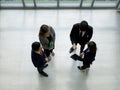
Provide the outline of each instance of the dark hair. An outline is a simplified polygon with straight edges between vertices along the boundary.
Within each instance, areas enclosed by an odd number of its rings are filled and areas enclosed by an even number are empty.
[[[40,44],[40,43],[36,41],[37,42],[33,42],[32,45],[32,50],[35,51],[39,50]]]
[[[90,41],[88,44],[88,49],[89,47],[90,52],[96,53],[97,49],[96,43],[94,41]]]
[[[40,36],[45,36],[43,35],[49,31],[49,29],[48,25],[43,24],[40,28],[39,35]]]
[[[88,25],[87,21],[83,20],[80,24],[80,29],[83,30],[87,30],[88,26]]]

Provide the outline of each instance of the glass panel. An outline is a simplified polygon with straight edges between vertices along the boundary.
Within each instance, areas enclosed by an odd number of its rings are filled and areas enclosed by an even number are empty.
[[[36,0],[36,3],[38,7],[56,7],[57,5],[57,0]]]
[[[94,7],[116,7],[116,5],[118,1],[119,0],[95,0],[93,8]],[[23,5],[22,0],[0,0],[1,7],[23,7]],[[81,0],[59,0],[59,6],[62,7],[80,7]],[[58,0],[35,0],[36,2],[37,7],[57,7],[57,4]],[[24,0],[26,8],[27,7],[34,7],[34,1],[32,0]],[[82,7],[90,7],[92,2],[92,0],[83,0]]]
[[[120,11],[120,1],[118,2],[119,6],[118,4],[118,8]]]
[[[27,7],[34,7],[34,5],[33,0],[24,0],[26,8]]]
[[[94,7],[115,7],[116,5],[118,0],[95,0]]]
[[[118,7],[119,11],[120,9],[120,4]]]
[[[91,7],[91,4],[93,0],[83,0],[83,4],[82,7]]]
[[[23,5],[22,6],[22,1],[20,0],[0,0],[1,7],[22,7]]]
[[[60,6],[63,7],[79,7],[80,5],[80,1],[82,0],[60,0]]]

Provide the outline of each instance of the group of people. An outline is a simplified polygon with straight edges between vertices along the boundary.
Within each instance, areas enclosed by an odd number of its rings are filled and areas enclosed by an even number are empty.
[[[90,41],[91,37],[92,38],[93,33],[93,29],[90,25],[89,26],[87,21],[84,20],[79,23],[75,24],[74,24],[72,29],[70,33],[70,38],[72,45],[72,47],[71,47],[69,52],[71,53],[77,49],[77,44],[81,45],[80,46],[80,51],[79,55],[75,54],[71,56],[72,59],[81,61],[83,62],[83,66],[78,66],[78,69],[83,70],[87,68],[90,68],[90,66],[95,59],[97,48],[96,43],[94,41]],[[45,24],[44,24],[40,27],[39,36],[39,42],[36,41],[32,43],[31,48],[32,48],[31,53],[31,58],[34,65],[37,69],[40,74],[44,76],[49,77],[47,76],[49,75],[42,70],[48,66],[47,62],[51,61],[51,56],[54,56],[55,54],[53,50],[54,50],[55,46],[55,41],[56,35],[54,29],[52,27]],[[84,50],[84,48],[87,43],[87,49]]]

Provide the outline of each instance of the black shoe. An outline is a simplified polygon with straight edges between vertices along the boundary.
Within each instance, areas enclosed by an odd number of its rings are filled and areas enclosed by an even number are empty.
[[[69,53],[71,53],[75,50],[71,47],[69,51]]]
[[[40,74],[46,77],[48,77],[48,74],[43,71],[40,73]]]
[[[79,66],[76,67],[80,70],[81,70],[81,67]]]
[[[43,66],[44,68],[48,67],[48,64],[46,64]]]
[[[84,70],[87,69],[79,66],[78,66],[77,68],[80,70]]]

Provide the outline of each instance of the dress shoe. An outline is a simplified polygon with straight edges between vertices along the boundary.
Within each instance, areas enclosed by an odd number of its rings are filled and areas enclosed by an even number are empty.
[[[40,74],[46,77],[48,77],[48,74],[43,71],[40,73]]]
[[[69,51],[69,53],[71,53],[75,50],[71,47]]]
[[[83,67],[78,66],[78,69],[81,70],[89,69],[91,67],[85,67],[81,66]]]
[[[43,66],[44,68],[48,67],[48,64],[46,64]]]
[[[87,69],[79,66],[78,66],[77,68],[80,70],[84,70]]]

